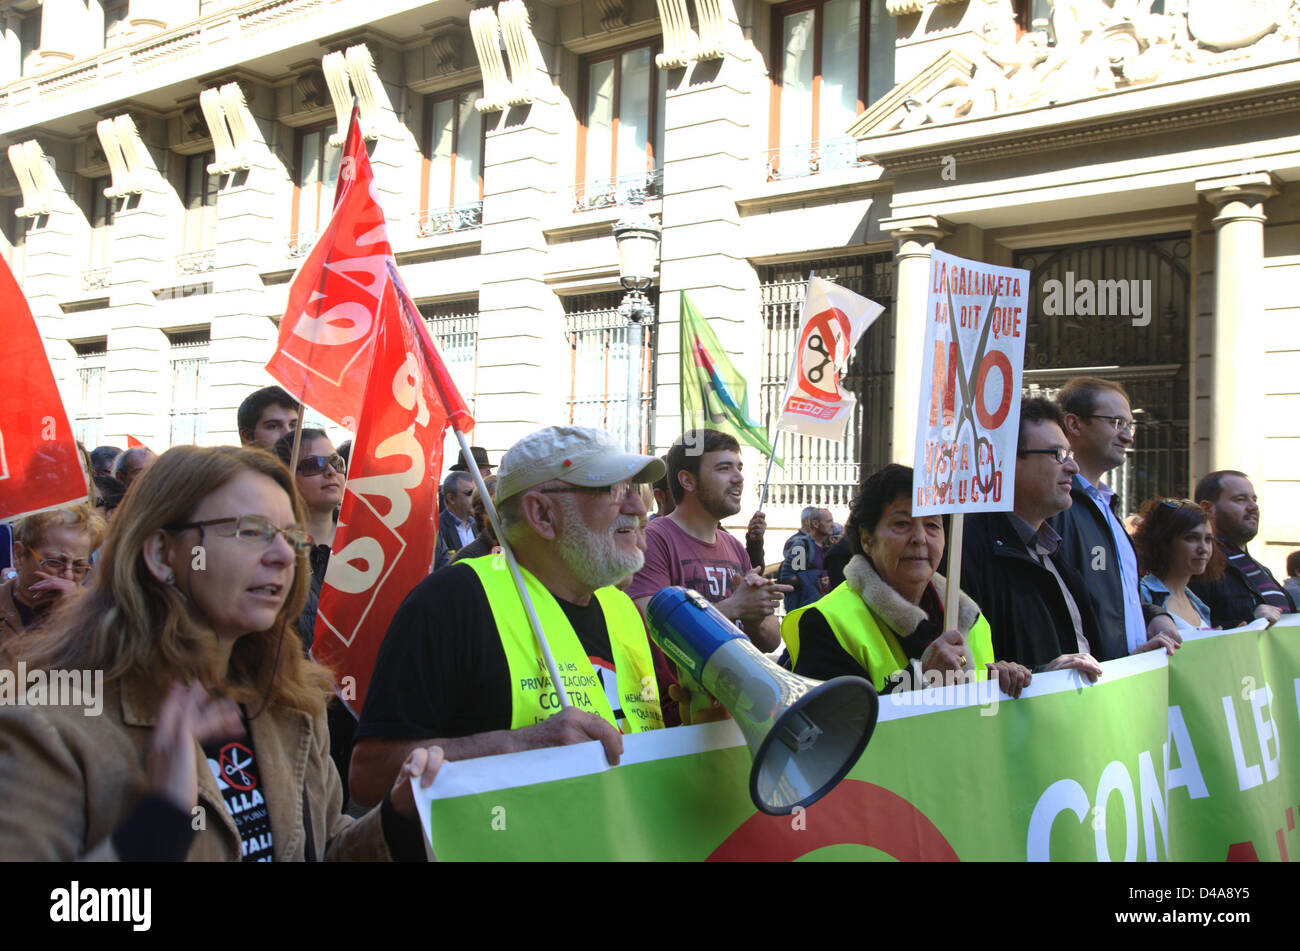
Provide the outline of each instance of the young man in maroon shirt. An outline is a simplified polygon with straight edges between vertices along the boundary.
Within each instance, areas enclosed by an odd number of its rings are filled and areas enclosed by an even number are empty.
[[[643,614],[651,597],[664,587],[678,585],[697,591],[744,631],[761,651],[771,652],[780,645],[780,625],[773,612],[792,587],[767,581],[753,568],[744,546],[720,526],[720,521],[740,512],[744,479],[738,443],[734,437],[714,430],[690,430],[677,440],[667,455],[669,488],[677,505],[671,514],[652,520],[646,528],[645,564],[625,590]]]

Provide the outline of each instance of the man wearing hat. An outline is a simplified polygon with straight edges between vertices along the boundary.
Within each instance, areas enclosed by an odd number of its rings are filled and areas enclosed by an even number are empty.
[[[477,446],[471,446],[471,452],[481,474],[485,477],[491,474],[494,468],[489,461],[486,450]],[[457,472],[468,472],[468,465],[462,449],[458,455],[458,460],[456,464],[450,467],[450,471]]]
[[[661,727],[663,722],[650,646],[637,607],[613,585],[640,569],[643,559],[635,530],[645,511],[636,483],[652,483],[663,475],[665,463],[654,457],[626,453],[606,432],[580,427],[546,427],[520,440],[506,452],[498,469],[496,503],[504,535],[516,558],[572,705],[563,711],[503,556],[466,559],[426,578],[411,591],[393,618],[378,657],[357,732],[350,773],[351,794],[361,804],[380,802],[410,750],[436,742],[451,760],[599,740],[612,764],[622,752],[621,733]]]

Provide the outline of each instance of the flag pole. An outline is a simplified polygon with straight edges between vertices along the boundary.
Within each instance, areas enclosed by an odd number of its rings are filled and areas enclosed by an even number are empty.
[[[787,378],[787,386],[784,391],[781,402],[783,404],[790,391],[790,385],[796,369],[799,355],[798,342],[798,328],[803,320],[803,315],[811,288],[811,281],[815,274],[815,270],[811,270],[809,275],[808,284],[803,305],[801,306],[799,322],[796,326],[795,345],[792,349],[791,365]],[[769,432],[768,443],[772,450],[768,460],[758,508],[760,514],[765,504],[775,455],[777,426],[773,422],[773,427]],[[780,406],[777,406],[776,421],[780,419]]]
[[[467,439],[461,429],[453,424],[453,428],[463,456],[484,504],[485,511],[491,523],[513,582],[521,600],[531,628],[539,647],[549,675],[562,707],[569,707],[571,704],[558,672],[554,658],[525,585],[516,559],[503,532],[493,499],[487,490],[477,463]]]

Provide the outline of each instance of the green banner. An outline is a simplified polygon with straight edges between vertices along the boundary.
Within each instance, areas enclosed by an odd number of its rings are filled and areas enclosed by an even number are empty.
[[[434,851],[441,860],[1213,860],[1285,860],[1300,841],[1294,825],[1300,797],[1300,714],[1300,615],[1271,628],[1207,634],[1187,640],[1173,658],[1150,653],[1107,663],[1102,679],[1091,685],[1071,671],[1039,675],[1021,698],[1013,701],[986,684],[937,688],[881,697],[881,720],[866,752],[845,780],[818,803],[785,818],[758,814],[748,797],[749,752],[731,721],[627,736],[623,763],[611,769],[596,743],[446,764],[432,789],[423,793]]]

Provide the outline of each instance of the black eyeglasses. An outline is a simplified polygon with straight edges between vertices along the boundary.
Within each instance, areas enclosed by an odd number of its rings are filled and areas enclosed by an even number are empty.
[[[612,503],[621,504],[632,491],[633,483],[629,481],[625,481],[606,486],[584,486],[568,485],[561,487],[544,488],[536,491],[546,494],[575,492],[607,495]]]
[[[1200,509],[1200,505],[1192,500],[1188,499],[1161,499],[1159,504],[1172,509],[1178,509],[1184,506],[1191,506]]]
[[[1097,418],[1108,420],[1111,424],[1115,432],[1123,434],[1133,434],[1139,424],[1137,420],[1127,419],[1120,417],[1097,414],[1089,414],[1090,418]]]
[[[341,455],[336,453],[328,456],[320,455],[310,455],[302,457],[297,464],[297,473],[306,476],[314,476],[323,474],[328,464],[339,475],[346,475],[347,464]]]
[[[193,528],[198,530],[201,544],[204,539],[204,527],[219,525],[231,525],[231,531],[222,531],[215,533],[224,537],[231,537],[251,542],[256,541],[268,546],[273,543],[276,535],[282,535],[298,554],[304,553],[312,547],[313,541],[309,534],[297,528],[281,529],[264,517],[255,515],[247,515],[239,517],[228,517],[174,525],[168,527],[168,531],[181,531]]]
[[[1017,454],[1021,456],[1036,454],[1052,455],[1058,464],[1064,464],[1066,461],[1074,458],[1074,454],[1071,449],[1056,447],[1058,448],[1045,449],[1023,450]]]

